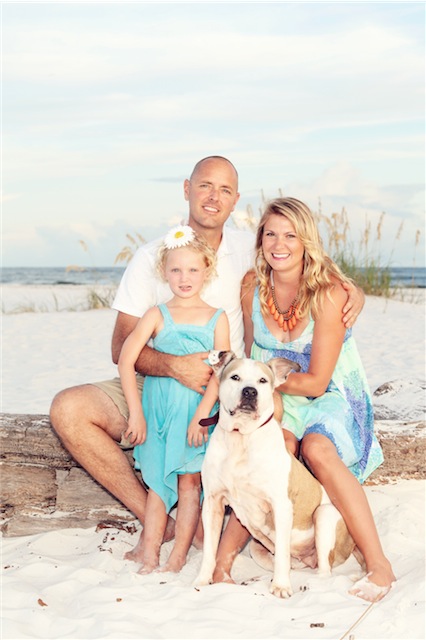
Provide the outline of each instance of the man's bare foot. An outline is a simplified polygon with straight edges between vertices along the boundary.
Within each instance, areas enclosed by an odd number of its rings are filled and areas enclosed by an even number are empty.
[[[176,523],[174,519],[170,516],[168,516],[167,521],[166,527],[163,539],[163,543],[167,542],[174,538],[175,534],[175,527]]]
[[[142,529],[138,542],[134,548],[124,554],[124,559],[133,561],[139,563],[143,563],[144,551],[144,529]],[[169,541],[174,538],[175,532],[175,520],[169,516],[167,522],[166,528],[163,539],[163,543]]]
[[[350,594],[361,598],[370,602],[376,602],[380,600],[389,592],[396,580],[389,563],[388,567],[380,565],[369,572],[361,579],[357,581],[349,591]]]

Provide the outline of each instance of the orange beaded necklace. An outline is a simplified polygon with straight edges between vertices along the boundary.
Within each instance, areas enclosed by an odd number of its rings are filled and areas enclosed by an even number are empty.
[[[271,294],[267,302],[267,305],[272,316],[279,326],[284,332],[291,331],[299,318],[298,299],[298,293],[291,303],[287,310],[283,311],[280,308],[276,299],[273,272],[271,269],[270,278],[270,286]]]

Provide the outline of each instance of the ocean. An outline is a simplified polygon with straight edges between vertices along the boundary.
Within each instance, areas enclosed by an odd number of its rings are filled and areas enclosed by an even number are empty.
[[[111,285],[118,285],[125,269],[124,267],[103,267],[95,268],[89,267],[85,268],[71,269],[64,267],[3,267],[1,271],[1,282],[5,284],[28,285]],[[426,267],[388,267],[391,278],[391,286],[426,288]]]
[[[3,267],[1,271],[1,282],[5,284],[30,285],[118,285],[125,270],[125,267],[104,267],[96,268],[88,267],[84,268],[54,267]]]

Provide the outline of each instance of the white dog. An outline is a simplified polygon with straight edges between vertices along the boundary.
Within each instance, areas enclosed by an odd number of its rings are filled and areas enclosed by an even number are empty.
[[[230,505],[238,518],[254,538],[250,548],[252,557],[264,568],[274,570],[270,591],[276,596],[286,598],[292,594],[290,579],[291,557],[306,566],[317,567],[320,573],[329,574],[332,566],[343,563],[356,548],[338,511],[331,503],[323,487],[295,457],[289,454],[285,446],[282,429],[274,417],[273,390],[285,381],[291,370],[300,370],[297,364],[286,359],[276,358],[265,364],[251,359],[237,359],[233,352],[210,352],[210,362],[220,381],[219,390],[220,407],[218,424],[211,437],[202,468],[202,480],[204,492],[202,515],[204,530],[204,548],[201,569],[195,584],[203,585],[211,582],[215,566],[216,554],[223,523],[225,505]]]

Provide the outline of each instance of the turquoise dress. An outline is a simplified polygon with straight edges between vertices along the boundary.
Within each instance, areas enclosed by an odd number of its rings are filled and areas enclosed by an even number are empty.
[[[202,398],[201,394],[182,385],[175,378],[146,376],[143,387],[142,402],[147,425],[147,437],[145,443],[135,446],[134,451],[135,467],[141,470],[144,482],[160,496],[169,512],[178,500],[178,474],[199,473],[208,443],[195,447],[190,447],[187,442],[187,429],[198,405]],[[185,324],[175,324],[166,305],[161,303],[159,307],[164,319],[164,327],[153,340],[153,346],[158,351],[175,355],[183,355],[206,351],[214,348],[214,334],[217,321],[223,310],[219,308],[206,325],[200,326]],[[210,414],[218,410],[216,405]]]
[[[357,479],[362,483],[383,461],[383,454],[374,432],[374,419],[372,401],[368,383],[351,330],[347,330],[339,357],[330,382],[326,391],[322,396],[314,398],[282,394],[284,412],[281,426],[293,433],[299,441],[308,433],[320,433],[329,438],[334,444],[341,459]],[[314,326],[312,318],[300,337],[289,343],[282,343],[273,336],[266,326],[261,312],[258,292],[256,288],[253,301],[252,317],[254,329],[254,340],[250,357],[264,362],[275,357],[283,357],[298,363],[303,373],[308,371],[310,359]]]

